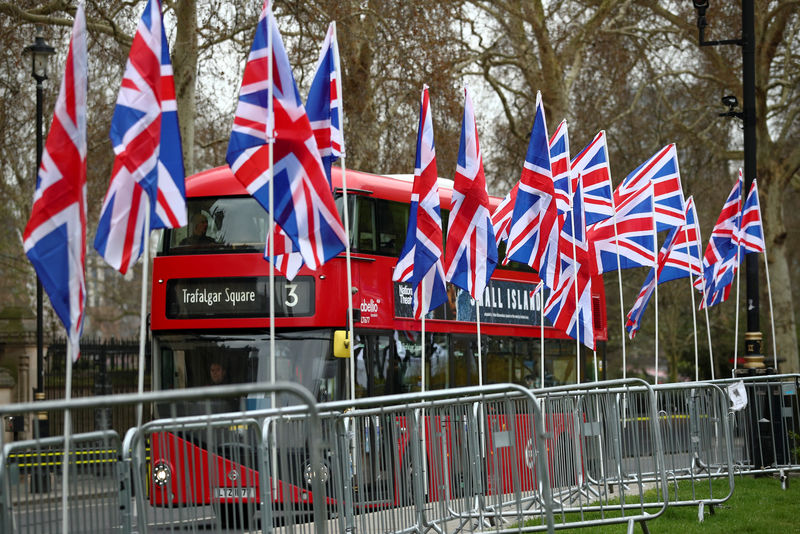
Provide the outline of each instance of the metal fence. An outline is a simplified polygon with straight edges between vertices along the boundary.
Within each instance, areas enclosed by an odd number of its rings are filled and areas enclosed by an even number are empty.
[[[90,410],[106,407],[124,407],[152,414],[153,421],[131,429],[120,446],[117,433],[110,431],[52,437],[3,445],[0,461],[0,524],[5,532],[94,532],[107,531],[134,532],[203,530],[220,532],[233,527],[240,531],[260,528],[270,532],[276,524],[289,527],[302,523],[306,532],[325,532],[325,491],[316,474],[310,474],[308,495],[315,495],[305,506],[272,522],[284,506],[269,489],[269,445],[263,442],[260,422],[252,416],[265,417],[286,410],[305,415],[305,451],[310,465],[321,464],[320,426],[316,406],[308,391],[293,383],[212,387],[131,395],[73,399],[68,402],[48,401],[0,407],[0,416],[21,415],[47,409],[68,417],[73,410]],[[220,406],[244,395],[260,399],[274,395],[276,404],[287,408],[264,411],[219,413]],[[258,472],[267,473],[267,483],[259,487]]]
[[[309,393],[295,384],[253,384],[54,401],[0,407],[0,417],[49,410],[63,420],[66,413],[106,408],[135,414],[140,406],[145,423],[130,428],[121,443],[118,433],[108,430],[5,444],[0,451],[0,526],[3,532],[218,532],[227,531],[369,533],[452,532],[531,532],[612,524],[645,525],[672,505],[716,506],[731,496],[735,471],[764,473],[798,469],[798,375],[751,378],[743,383],[749,399],[746,409],[732,413],[726,387],[735,381],[650,386],[637,378],[533,390],[506,384],[315,404]]]
[[[114,430],[73,435],[69,438],[68,471],[65,479],[64,464],[65,436],[15,442],[4,445],[0,465],[0,525],[2,532],[61,532],[65,525],[70,533],[93,533],[106,531],[110,525],[120,525],[121,504],[118,499],[118,490],[121,482],[118,462],[121,450],[119,437]],[[65,495],[71,502],[71,512],[64,523],[62,501]]]
[[[742,383],[747,404],[740,410],[732,412],[733,459],[736,470],[744,473],[781,474],[800,470],[800,398],[798,394],[800,375],[767,375],[732,379],[718,380],[713,382],[723,388],[730,388],[730,395],[739,395],[732,387]]]
[[[545,428],[538,402],[531,392],[519,386],[507,384],[436,391],[321,405],[324,428],[330,428],[327,438],[336,441],[327,460],[335,480],[328,480],[336,497],[338,521],[331,527],[337,532],[487,532],[553,531],[551,486],[546,464]]]
[[[548,460],[554,492],[554,516],[561,527],[590,527],[613,523],[625,523],[631,533],[636,523],[644,524],[660,515],[666,507],[666,475],[661,433],[656,415],[656,401],[653,388],[638,378],[559,387],[536,391],[543,403],[543,411],[548,430]]]
[[[668,501],[670,506],[698,506],[701,518],[707,505],[713,511],[715,506],[727,501],[734,491],[734,479],[731,429],[729,423],[729,404],[727,395],[718,386],[708,383],[680,383],[654,386],[657,398],[659,419],[665,453],[666,470],[670,486]],[[725,479],[728,485],[723,489],[711,482],[715,479]],[[683,481],[688,488],[679,494],[678,481]]]

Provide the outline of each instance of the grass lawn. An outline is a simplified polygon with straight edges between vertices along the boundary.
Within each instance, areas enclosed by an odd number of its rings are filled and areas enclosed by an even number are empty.
[[[791,477],[787,491],[782,490],[778,479],[770,477],[735,476],[735,489],[730,499],[716,508],[713,515],[706,506],[703,523],[698,522],[698,506],[682,507],[669,506],[661,516],[647,523],[650,533],[677,533],[684,534],[707,533],[728,533],[779,534],[800,532],[800,477]],[[626,524],[586,529],[573,529],[557,530],[557,532],[567,532],[618,533],[626,531]],[[727,487],[727,479],[713,482],[719,485],[720,495]],[[684,495],[687,487],[679,487],[679,495]],[[642,532],[638,525],[634,531]],[[675,490],[671,487],[670,495]]]

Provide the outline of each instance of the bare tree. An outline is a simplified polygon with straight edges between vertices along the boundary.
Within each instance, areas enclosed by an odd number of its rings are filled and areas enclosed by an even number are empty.
[[[692,6],[683,1],[653,2],[646,0],[508,0],[378,1],[277,1],[275,11],[302,95],[307,91],[325,29],[331,20],[337,21],[343,71],[343,89],[348,166],[378,173],[412,173],[420,89],[429,84],[435,121],[439,175],[451,176],[454,170],[465,81],[474,86],[487,177],[494,194],[502,195],[518,179],[531,122],[536,91],[542,90],[551,128],[563,118],[569,119],[574,154],[602,128],[608,131],[614,183],[668,142],[677,142],[685,191],[696,196],[702,225],[707,235],[733,179],[741,140],[737,127],[718,118],[714,103],[720,95],[741,92],[739,50],[730,48],[697,48]],[[261,5],[243,0],[164,0],[164,11],[173,60],[186,168],[188,172],[223,164],[239,83]],[[800,151],[796,116],[798,112],[798,3],[791,0],[757,0],[759,178],[774,288],[788,288],[799,266],[787,238],[786,203],[796,197]],[[64,50],[75,4],[67,0],[42,3],[0,1],[0,92],[0,120],[3,208],[16,222],[0,246],[0,269],[25,283],[9,283],[12,297],[30,305],[30,267],[22,258],[20,237],[32,198],[34,167],[32,147],[33,86],[18,54],[32,35],[33,24],[45,24],[51,41]],[[90,132],[89,218],[91,243],[102,196],[107,188],[112,159],[108,128],[120,78],[143,3],[88,0],[87,13],[90,36]],[[106,309],[88,312],[96,328],[113,328],[110,318],[135,317],[137,281],[96,275],[93,290],[108,295]],[[798,370],[792,291],[775,291],[779,354],[788,361],[783,370]],[[718,2],[709,11],[711,28],[726,38],[736,35],[740,18],[738,4]],[[726,344],[732,330],[729,306],[713,308],[715,343]],[[686,325],[675,319],[664,342],[676,347],[685,341]],[[619,346],[618,313],[610,309],[610,349]],[[626,274],[626,299],[632,299],[639,285],[636,274]],[[55,92],[49,89],[46,114],[49,122]],[[102,272],[102,261],[94,258],[89,268]]]

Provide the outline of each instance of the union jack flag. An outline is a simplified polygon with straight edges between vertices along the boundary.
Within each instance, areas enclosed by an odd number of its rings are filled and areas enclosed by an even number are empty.
[[[509,231],[515,202],[519,186],[519,181],[507,194],[492,214],[492,223],[497,246],[508,239]],[[503,259],[503,264],[507,264],[507,259]]]
[[[574,157],[571,163],[573,190],[577,182],[578,176],[582,176],[584,207],[587,225],[591,225],[614,215],[614,208],[612,202],[612,187],[608,154],[605,131],[600,131],[595,137],[590,144]]]
[[[529,144],[520,180],[517,196],[512,215],[506,254],[509,259],[526,264],[539,271],[545,265],[547,254],[558,249],[558,232],[551,231],[557,224],[557,212],[550,160],[549,144],[541,93],[537,92],[536,111]]]
[[[571,193],[574,189],[574,184],[570,184],[570,175],[569,142],[567,121],[563,119],[550,139],[549,144],[551,170],[554,184],[554,188],[557,212],[560,215],[567,212],[570,208],[570,201]]]
[[[306,103],[306,109],[310,123],[314,133],[325,170],[329,183],[331,182],[331,165],[345,152],[342,125],[342,113],[340,64],[335,22],[331,22],[326,35],[316,67],[316,72],[311,85]]]
[[[149,0],[142,15],[133,42],[111,124],[110,138],[116,155],[110,184],[103,203],[94,246],[107,263],[124,274],[132,267],[141,255],[145,233],[152,229],[185,226],[187,222],[183,163],[172,70],[159,0]],[[151,212],[150,228],[145,227],[147,209]]]
[[[627,315],[627,319],[625,327],[629,334],[630,339],[633,339],[641,325],[642,318],[656,285],[668,281],[662,278],[662,274],[674,250],[678,236],[684,234],[684,227],[674,227],[668,235],[659,253],[657,263],[658,275],[656,278],[656,267],[651,268],[633,306]],[[689,277],[689,270],[684,270],[683,277]]]
[[[344,152],[344,141],[341,127],[342,119],[342,109],[340,85],[341,81],[335,22],[331,22],[324,40],[314,76],[306,103],[306,110],[315,137],[329,185],[331,185],[331,166]],[[295,250],[290,239],[280,227],[276,226],[273,233],[274,239],[273,248],[275,260],[274,264],[276,269],[285,275],[287,279],[292,280],[304,263],[301,254]],[[269,260],[269,242],[265,248],[265,259]]]
[[[572,183],[570,179],[571,169],[569,154],[569,140],[567,123],[565,119],[560,124],[553,136],[550,138],[549,145],[550,160],[554,186],[556,206],[556,223],[549,229],[552,234],[549,238],[555,241],[560,248],[564,241],[559,239],[559,233],[564,223],[565,218],[571,207],[571,196],[578,182]],[[559,249],[551,246],[546,249],[544,258],[540,262],[539,277],[549,289],[557,286],[560,272]]]
[[[740,253],[740,257],[749,253],[763,253],[765,249],[764,235],[756,179],[754,179],[749,192],[742,211],[741,226],[739,234],[739,241],[741,249]]]
[[[465,100],[457,167],[455,175],[447,237],[447,245],[445,259],[446,280],[468,292],[476,301],[481,298],[497,263],[497,249],[489,207],[489,201],[483,168],[475,117],[471,99],[467,88],[465,88]]]
[[[552,290],[545,304],[544,313],[554,326],[574,339],[578,340],[591,349],[595,348],[591,300],[591,275],[587,267],[590,262],[582,197],[582,185],[580,177],[572,201],[572,209],[564,215],[560,233],[559,254],[559,276],[556,287]]]
[[[654,211],[657,227],[657,231],[668,230],[676,226],[681,226],[685,223],[684,214],[685,208],[677,157],[677,152],[674,144],[669,144],[628,175],[614,193],[615,205],[619,205],[624,198],[646,186],[647,181],[651,182],[653,187]]]
[[[405,242],[393,274],[393,280],[412,283],[413,288],[414,316],[417,320],[445,302],[447,297],[442,260],[442,232],[432,116],[429,104],[428,88],[426,84],[422,91],[416,152],[415,175],[411,198],[408,228]]]
[[[249,192],[265,209],[269,210],[269,185],[273,183],[274,219],[292,242],[292,250],[299,252],[308,268],[314,270],[344,249],[346,236],[333,199],[311,126],[300,98],[276,22],[267,1],[260,17],[246,66],[226,158],[233,173]],[[273,134],[274,169],[269,169],[269,145]],[[270,37],[272,41],[272,74],[268,70]],[[269,101],[269,83],[272,83],[273,102]]]
[[[674,238],[674,242],[671,250],[659,272],[658,283],[689,277],[698,278],[702,276],[701,259],[701,240],[693,198],[689,196],[686,200],[685,216],[687,221]]]
[[[86,293],[85,284],[86,214],[87,209],[86,170],[87,49],[84,8],[82,1],[77,8],[65,70],[55,107],[52,123],[45,145],[39,170],[30,218],[23,233],[23,247],[52,303],[53,308],[67,331],[74,360],[79,356],[78,345],[83,326]]]
[[[294,247],[292,241],[281,228],[281,227],[275,224],[272,236],[267,236],[267,242],[265,247],[264,258],[269,262],[269,239],[273,239],[274,266],[277,271],[281,273],[290,281],[295,277],[304,264],[302,256]]]
[[[592,258],[591,264],[595,273],[600,274],[620,269],[639,267],[651,267],[655,260],[654,222],[652,186],[646,179],[642,188],[627,195],[624,200],[616,204],[616,216],[593,224],[586,230]]]
[[[742,180],[742,174],[740,169],[739,178],[736,182],[723,207],[719,217],[712,231],[703,259],[703,276],[695,285],[704,284],[704,298],[701,304],[700,309],[724,302],[728,298],[730,290],[739,262],[737,243],[740,225]]]

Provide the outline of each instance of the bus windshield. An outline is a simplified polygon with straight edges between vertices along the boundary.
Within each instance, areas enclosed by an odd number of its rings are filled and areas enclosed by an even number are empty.
[[[194,334],[157,335],[155,341],[159,356],[158,380],[161,389],[175,389],[223,384],[258,382],[271,382],[269,333],[243,334]],[[276,333],[275,348],[276,380],[297,383],[305,387],[321,402],[337,398],[337,365],[331,354],[332,331],[328,329],[317,329]],[[246,408],[265,407],[263,402],[247,399]],[[296,404],[298,399],[289,397],[279,400],[279,405]]]
[[[253,197],[224,197],[220,198],[187,198],[188,225],[170,231],[166,252],[178,254],[190,253],[194,251],[228,251],[232,248],[241,248],[255,251],[264,249],[268,223],[268,214]]]

